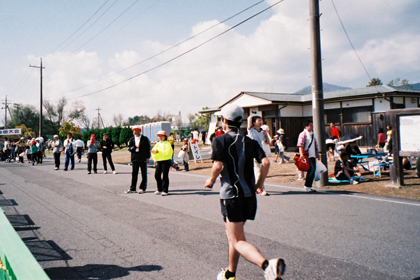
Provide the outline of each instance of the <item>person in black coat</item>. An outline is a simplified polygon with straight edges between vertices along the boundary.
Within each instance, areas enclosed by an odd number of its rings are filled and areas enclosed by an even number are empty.
[[[147,187],[147,165],[151,156],[151,147],[149,139],[145,136],[141,135],[141,126],[134,126],[133,128],[134,136],[129,139],[128,145],[128,149],[131,153],[132,171],[132,178],[131,185],[129,190],[125,191],[125,193],[136,193],[136,188],[139,170],[141,170],[142,180],[139,189],[138,193],[140,194],[145,192]]]
[[[107,160],[109,164],[113,173],[113,174],[117,174],[112,160],[111,154],[114,147],[114,142],[109,138],[108,138],[107,134],[104,133],[103,135],[103,139],[100,143],[100,147],[102,151],[102,155],[104,170],[104,174],[108,173],[107,172]]]

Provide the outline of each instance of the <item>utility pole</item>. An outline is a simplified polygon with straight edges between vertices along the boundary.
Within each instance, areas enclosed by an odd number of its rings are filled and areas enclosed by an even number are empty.
[[[30,65],[29,67],[38,68],[40,69],[40,106],[39,123],[39,137],[43,136],[42,135],[42,118],[43,96],[43,82],[42,69],[44,69],[46,68],[42,66],[42,58],[40,58],[40,66],[34,66]]]
[[[9,106],[7,105],[11,104],[10,100],[8,103],[7,96],[6,94],[5,100],[3,100],[4,107],[1,108],[4,109],[5,109],[5,117],[4,128],[7,128],[7,114]],[[10,115],[10,111],[9,109],[9,113]]]
[[[328,169],[326,153],[325,136],[323,89],[322,68],[321,49],[320,26],[319,0],[309,0],[310,25],[311,63],[312,93],[313,115],[314,132],[318,140],[321,159],[321,161]],[[324,172],[321,177],[320,184],[321,187],[328,184],[328,172]]]
[[[99,108],[99,105],[97,109],[94,109],[98,111],[98,115],[97,120],[98,118],[97,122],[98,120],[98,129],[100,129],[100,120],[104,128],[104,126],[103,121],[100,114],[100,110],[103,110]]]

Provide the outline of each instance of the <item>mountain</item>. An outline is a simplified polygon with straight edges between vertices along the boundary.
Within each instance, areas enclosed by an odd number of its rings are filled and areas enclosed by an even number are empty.
[[[326,83],[323,83],[323,91],[326,92],[337,91],[341,90],[352,89],[349,87],[344,87],[330,84]],[[304,88],[295,92],[295,94],[311,94],[311,92],[312,86],[308,86]]]
[[[410,88],[413,89],[420,90],[420,83],[415,83],[417,84],[409,84]]]

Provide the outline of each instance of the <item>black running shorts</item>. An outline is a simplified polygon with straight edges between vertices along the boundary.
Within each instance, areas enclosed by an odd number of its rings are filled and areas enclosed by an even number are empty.
[[[227,218],[231,222],[244,222],[247,220],[254,220],[255,218],[257,207],[257,200],[255,195],[251,197],[238,198],[228,199],[220,199],[221,208],[221,212],[223,216],[224,222]]]

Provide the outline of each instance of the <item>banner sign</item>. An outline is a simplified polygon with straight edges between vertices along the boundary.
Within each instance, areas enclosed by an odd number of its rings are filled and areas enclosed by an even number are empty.
[[[6,129],[0,130],[0,135],[20,135],[21,133],[21,129],[16,128],[14,129]]]
[[[193,153],[193,157],[195,164],[198,160],[199,161],[203,162],[202,159],[199,149],[198,144],[196,139],[192,139],[194,140],[190,140],[190,144],[192,155]]]

